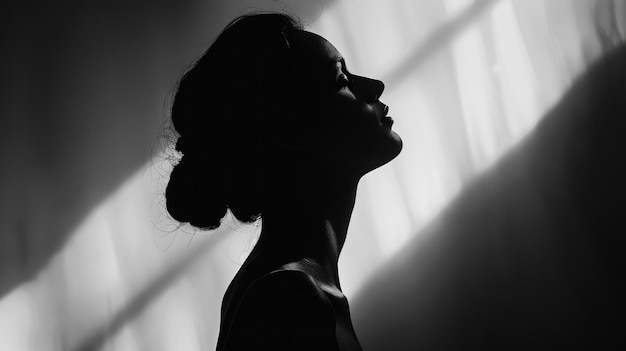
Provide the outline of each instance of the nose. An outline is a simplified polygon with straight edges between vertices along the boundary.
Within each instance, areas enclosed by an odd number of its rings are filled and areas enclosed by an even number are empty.
[[[383,82],[379,80],[369,78],[360,76],[354,76],[354,83],[353,91],[357,90],[356,92],[361,94],[363,99],[370,102],[378,101],[384,90],[385,86]]]

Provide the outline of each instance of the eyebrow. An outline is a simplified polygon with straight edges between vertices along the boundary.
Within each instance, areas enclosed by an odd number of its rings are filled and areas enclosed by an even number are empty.
[[[342,56],[337,55],[330,58],[329,65],[336,65],[336,63],[341,62],[344,60]]]
[[[330,62],[329,65],[329,69],[333,69],[335,68],[337,63],[341,63],[342,65],[342,69],[345,69],[347,72],[347,68],[345,63],[345,59],[341,56],[335,56],[333,57],[332,57]]]

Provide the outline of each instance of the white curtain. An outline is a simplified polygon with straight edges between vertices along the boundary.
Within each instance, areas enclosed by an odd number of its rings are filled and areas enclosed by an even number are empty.
[[[387,87],[381,99],[389,105],[397,123],[393,126],[404,139],[404,150],[397,160],[365,177],[358,194],[363,200],[358,203],[342,261],[345,272],[343,277],[349,294],[357,288],[372,268],[379,264],[422,228],[454,195],[527,133],[547,109],[553,105],[575,77],[602,51],[596,32],[594,17],[597,7],[609,4],[590,1],[474,1],[457,0],[372,2],[360,6],[361,1],[341,1],[326,12],[312,28],[329,39],[344,53],[349,68],[358,73],[382,78]]]
[[[608,39],[626,35],[626,8],[623,1],[557,0],[388,0],[346,0],[315,3],[325,7],[318,19],[320,6],[298,6],[298,1],[284,2],[311,22],[310,29],[329,39],[343,54],[351,72],[383,79],[387,88],[381,99],[390,106],[397,132],[403,137],[405,147],[400,157],[362,180],[348,238],[340,263],[340,274],[347,298],[355,295],[371,273],[430,221],[465,186],[520,140],[558,99],[577,74],[602,53]],[[157,156],[139,169],[72,228],[70,238],[32,278],[10,287],[0,298],[0,350],[213,350],[219,325],[219,309],[223,292],[259,233],[259,226],[242,226],[229,221],[215,232],[200,232],[173,224],[165,214],[162,195],[170,162]],[[205,45],[230,18],[252,8],[281,8],[272,1],[242,1],[240,5],[213,14],[199,11],[206,8],[193,1],[179,16],[187,16],[191,24],[212,20],[211,33],[201,33]],[[163,49],[155,60],[166,60],[171,53]],[[2,253],[14,250],[14,241],[7,241]],[[160,92],[168,90],[172,81],[161,82]],[[154,101],[157,109],[162,107],[158,98]],[[598,32],[613,34],[598,37]]]

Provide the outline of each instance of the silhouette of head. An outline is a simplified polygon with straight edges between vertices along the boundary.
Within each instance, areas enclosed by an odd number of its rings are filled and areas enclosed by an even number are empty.
[[[227,26],[207,51],[180,80],[170,116],[179,136],[175,148],[184,155],[172,172],[166,192],[167,210],[173,218],[200,228],[217,228],[228,207],[238,220],[249,223],[259,217],[273,194],[284,189],[283,183],[306,179],[307,185],[315,181],[313,174],[326,173],[338,178],[344,177],[356,179],[393,159],[403,147],[400,137],[391,130],[392,121],[386,117],[387,107],[378,100],[384,89],[383,82],[350,74],[338,51],[322,37],[303,30],[302,25],[292,18],[281,14],[255,14],[237,18]]]

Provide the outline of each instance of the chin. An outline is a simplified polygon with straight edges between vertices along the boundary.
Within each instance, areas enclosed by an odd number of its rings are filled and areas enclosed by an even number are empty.
[[[385,150],[384,154],[389,158],[382,164],[384,164],[392,160],[399,155],[402,150],[403,146],[403,142],[400,136],[394,131],[390,131],[390,137],[384,148]]]
[[[363,174],[365,174],[382,166],[388,163],[397,157],[400,153],[403,147],[403,143],[401,138],[396,132],[391,132],[392,138],[382,145],[377,148],[376,152],[372,152],[365,162],[366,165]]]
[[[392,158],[392,159],[396,157],[401,151],[403,147],[403,142],[401,138],[396,132],[392,131],[391,132],[392,136],[394,140],[395,148],[395,154]]]

